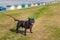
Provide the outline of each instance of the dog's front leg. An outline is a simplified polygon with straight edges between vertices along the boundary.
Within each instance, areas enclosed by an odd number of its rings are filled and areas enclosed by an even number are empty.
[[[34,33],[32,31],[32,26],[30,26],[30,33]]]
[[[30,29],[30,33],[33,33],[32,30],[33,29]]]

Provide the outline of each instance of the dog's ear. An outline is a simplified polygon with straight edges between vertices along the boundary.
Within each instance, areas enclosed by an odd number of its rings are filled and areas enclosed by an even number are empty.
[[[27,18],[30,19],[30,17]]]

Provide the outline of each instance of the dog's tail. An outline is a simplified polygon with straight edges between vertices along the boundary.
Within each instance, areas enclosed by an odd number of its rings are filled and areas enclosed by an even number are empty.
[[[19,20],[14,18],[14,21],[19,21]]]

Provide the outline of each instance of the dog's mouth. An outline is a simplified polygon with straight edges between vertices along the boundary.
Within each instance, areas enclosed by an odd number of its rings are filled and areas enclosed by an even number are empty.
[[[33,25],[35,23],[30,23]]]

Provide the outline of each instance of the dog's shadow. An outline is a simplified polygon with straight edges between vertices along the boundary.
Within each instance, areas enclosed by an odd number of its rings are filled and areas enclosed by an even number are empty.
[[[18,32],[14,29],[10,29],[11,32],[19,33],[23,35],[24,35],[24,31],[23,30],[19,30]]]

